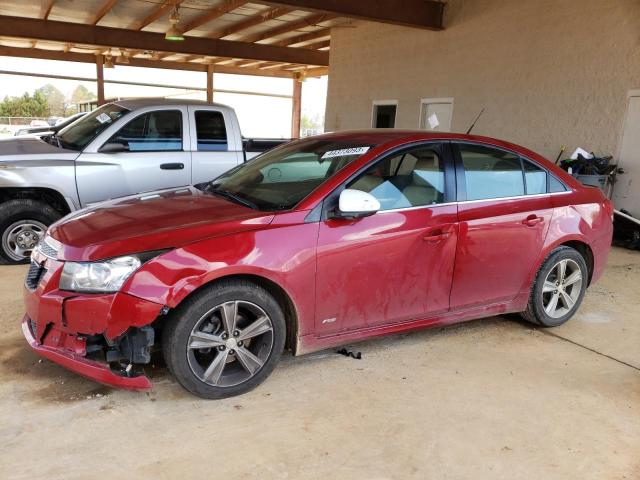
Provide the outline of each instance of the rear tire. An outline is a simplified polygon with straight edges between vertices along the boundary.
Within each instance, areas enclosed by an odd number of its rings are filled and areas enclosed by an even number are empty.
[[[266,379],[278,363],[285,344],[286,326],[283,312],[279,305],[266,290],[250,282],[233,280],[221,282],[194,294],[174,311],[163,333],[163,355],[169,369],[179,383],[191,393],[206,399],[220,399],[242,394],[252,390]]]
[[[31,251],[44,235],[48,226],[63,217],[58,211],[43,202],[30,199],[14,199],[0,204],[0,264],[17,264],[28,263]]]
[[[561,325],[570,319],[578,309],[583,299],[588,284],[588,270],[585,260],[580,253],[571,247],[561,246],[552,251],[545,260],[537,273],[531,292],[527,308],[522,315],[526,320],[544,327],[553,327]]]

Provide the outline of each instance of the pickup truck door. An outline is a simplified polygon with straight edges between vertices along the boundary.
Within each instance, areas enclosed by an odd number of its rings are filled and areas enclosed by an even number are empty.
[[[123,118],[123,123],[107,130],[89,145],[76,161],[76,181],[80,201],[83,206],[108,199],[167,188],[183,186],[191,184],[191,155],[189,151],[189,129],[187,107],[174,106],[161,109],[154,107],[134,111],[132,116]]]
[[[191,136],[190,145],[192,164],[192,183],[196,184],[212,180],[234,167],[243,161],[243,150],[240,131],[232,111],[224,108],[219,108],[212,106],[188,106]]]

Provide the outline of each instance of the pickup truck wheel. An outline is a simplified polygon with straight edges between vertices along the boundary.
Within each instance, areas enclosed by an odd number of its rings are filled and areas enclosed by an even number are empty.
[[[48,226],[62,217],[56,210],[44,203],[29,199],[15,199],[0,204],[0,264],[19,264],[28,262],[32,250],[44,235]]]
[[[180,384],[193,394],[209,399],[219,399],[242,394],[254,388],[267,378],[279,360],[285,344],[286,330],[284,315],[279,305],[269,293],[253,283],[242,281],[227,281],[213,286],[195,294],[176,309],[163,332],[163,354],[169,369]]]

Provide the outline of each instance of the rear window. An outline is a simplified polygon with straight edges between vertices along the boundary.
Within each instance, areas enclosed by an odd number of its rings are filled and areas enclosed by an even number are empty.
[[[228,149],[227,134],[223,114],[218,111],[210,111],[203,110],[195,112],[195,116],[197,139],[197,151],[225,151]]]

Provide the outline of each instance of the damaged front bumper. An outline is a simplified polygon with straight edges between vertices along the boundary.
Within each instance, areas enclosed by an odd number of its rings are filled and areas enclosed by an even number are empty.
[[[88,359],[70,350],[53,347],[41,344],[37,342],[31,328],[31,320],[29,316],[25,315],[22,321],[22,328],[25,338],[33,350],[40,355],[80,375],[103,384],[119,388],[135,390],[146,390],[151,389],[152,385],[149,379],[145,376],[141,375],[130,377],[123,375],[117,373],[106,364]]]
[[[63,263],[50,258],[35,257],[25,283],[24,294],[26,313],[22,321],[23,333],[31,348],[40,355],[74,372],[101,383],[120,388],[142,390],[151,388],[151,383],[138,366],[149,363],[151,350],[154,344],[155,329],[151,324],[162,315],[163,305],[121,292],[106,294],[83,294],[59,290],[58,286]]]

